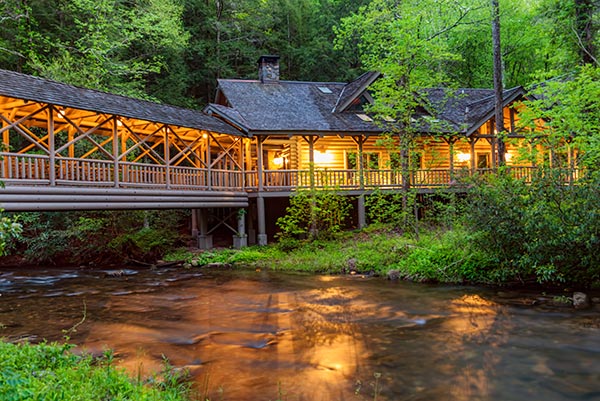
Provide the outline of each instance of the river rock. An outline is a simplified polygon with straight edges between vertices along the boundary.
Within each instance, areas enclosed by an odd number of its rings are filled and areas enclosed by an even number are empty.
[[[349,274],[355,274],[358,272],[357,267],[357,260],[354,258],[352,258],[347,261],[347,270]]]
[[[591,306],[589,298],[586,293],[580,292],[574,292],[573,295],[573,305],[575,309],[585,309],[590,307]]]
[[[400,279],[400,274],[399,270],[394,269],[387,271],[387,276],[388,280],[396,281]]]
[[[232,267],[231,264],[227,263],[217,262],[212,262],[214,263],[209,263],[205,266],[208,268],[223,268],[228,269]]]

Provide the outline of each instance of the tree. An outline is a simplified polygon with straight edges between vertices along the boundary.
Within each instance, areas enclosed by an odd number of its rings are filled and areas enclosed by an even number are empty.
[[[495,121],[497,136],[496,140],[498,149],[498,161],[500,166],[504,166],[506,162],[505,156],[506,150],[503,137],[505,128],[503,114],[503,72],[501,46],[500,19],[500,10],[498,0],[491,0],[492,18],[492,23],[493,61],[493,69],[495,101]]]
[[[450,32],[458,27],[467,20],[473,8],[452,0],[435,1],[431,0],[398,2],[391,0],[374,0],[366,7],[361,8],[359,12],[343,20],[338,33],[338,46],[342,47],[358,38],[358,47],[363,65],[368,69],[377,70],[384,75],[372,85],[375,102],[368,110],[386,127],[392,140],[387,141],[391,146],[399,146],[403,194],[402,199],[405,222],[408,222],[409,211],[415,204],[409,205],[410,154],[413,150],[419,131],[418,123],[414,122],[415,110],[420,106],[433,106],[424,104],[427,100],[415,95],[423,88],[441,85],[446,86],[450,84],[445,66],[461,57],[449,49],[447,38]],[[432,120],[426,124],[435,124]]]
[[[526,107],[522,114],[521,124],[526,130],[532,141],[543,139],[557,152],[564,151],[574,148],[579,150],[578,165],[590,171],[600,171],[600,67],[587,65],[580,68],[570,76],[543,82],[535,87],[531,92],[531,96],[529,101],[524,102]],[[538,127],[540,119],[544,121],[541,136]]]

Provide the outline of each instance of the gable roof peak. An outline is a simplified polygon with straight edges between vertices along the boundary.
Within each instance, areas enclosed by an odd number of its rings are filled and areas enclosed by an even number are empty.
[[[371,84],[381,76],[381,73],[377,71],[368,71],[363,74],[353,81],[345,85],[340,94],[332,113],[339,113],[345,111],[355,99],[362,95]]]

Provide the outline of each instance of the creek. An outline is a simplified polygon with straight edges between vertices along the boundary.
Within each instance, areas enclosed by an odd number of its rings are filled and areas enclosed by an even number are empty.
[[[175,367],[188,369],[197,392],[213,400],[287,400],[291,401],[348,400],[470,400],[525,401],[600,400],[600,305],[584,311],[534,302],[530,293],[474,287],[425,285],[354,276],[319,276],[248,270],[241,271],[170,268],[151,270],[52,269],[0,269],[0,336],[10,341],[60,341],[68,337],[78,350],[98,355],[108,348],[114,350],[115,359],[134,376],[147,376],[161,369],[164,355]]]

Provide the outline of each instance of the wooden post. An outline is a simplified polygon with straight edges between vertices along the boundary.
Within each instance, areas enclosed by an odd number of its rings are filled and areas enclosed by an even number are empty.
[[[357,142],[358,148],[358,156],[359,178],[359,185],[361,190],[364,190],[365,179],[364,178],[364,146],[365,138],[361,136],[362,137],[359,137]]]
[[[257,136],[257,179],[258,189],[259,195],[264,189],[264,182],[263,171],[264,167],[263,156],[263,149],[262,145],[266,138],[265,136]],[[259,237],[261,233],[259,228]],[[260,222],[259,225],[260,228]]]
[[[72,142],[74,138],[74,128],[71,126],[69,126],[67,130],[68,140],[70,142]],[[73,144],[71,144],[68,149],[68,154],[70,158],[74,158],[75,156],[75,145]]]
[[[197,239],[198,237],[198,210],[196,209],[191,209],[191,234],[193,238]]]
[[[10,134],[9,129],[6,129],[3,133],[3,145],[0,151],[5,152],[10,152]],[[6,173],[7,175],[8,173],[8,169],[10,161],[6,158],[5,157],[3,161],[4,165],[4,169]],[[5,128],[8,124],[4,121],[2,121],[2,127]],[[8,176],[4,176],[6,177],[1,177],[4,178],[8,178]]]
[[[309,148],[309,175],[310,187],[311,191],[314,191],[316,182],[315,178],[314,151],[315,137],[311,135],[312,136],[304,137],[304,139],[308,142]]]
[[[8,129],[4,131],[3,132],[3,149],[0,150],[3,152],[10,152],[10,130]],[[8,124],[4,121],[2,121],[2,126],[3,128],[7,126]]]
[[[56,157],[54,125],[54,107],[50,106],[48,109],[48,136],[49,158],[49,179],[51,187],[56,185]]]
[[[454,178],[454,174],[455,170],[454,165],[454,145],[456,141],[456,138],[452,137],[453,138],[444,138],[444,141],[448,144],[449,148],[449,159],[450,179],[453,180]]]
[[[475,146],[479,138],[471,137],[469,138],[470,148],[470,164],[471,174],[474,174],[476,171],[476,163]]]
[[[267,239],[268,241],[266,230],[266,219],[264,198],[263,198],[261,193],[259,193],[257,199],[257,212],[258,228],[257,241],[259,246],[267,245]]]
[[[206,162],[207,172],[206,170],[207,178],[207,189],[210,190],[212,189],[212,181],[211,172],[212,166],[210,140],[212,135],[210,133],[207,135],[206,142]]]
[[[237,215],[237,234],[233,236],[233,245],[235,249],[240,249],[247,246],[247,236],[245,227],[245,223],[246,209],[239,209]]]
[[[212,235],[208,235],[208,209],[204,208],[198,210],[199,214],[198,218],[199,222],[198,248],[206,250],[207,249],[212,249],[213,245]]]
[[[165,177],[166,189],[170,189],[171,185],[170,168],[170,150],[169,131],[169,127],[165,126],[164,129],[164,148],[165,170]]]
[[[119,187],[119,176],[120,172],[119,161],[119,152],[118,129],[118,121],[116,117],[114,117],[113,122],[113,142],[112,146],[113,160],[113,173],[114,187]]]

